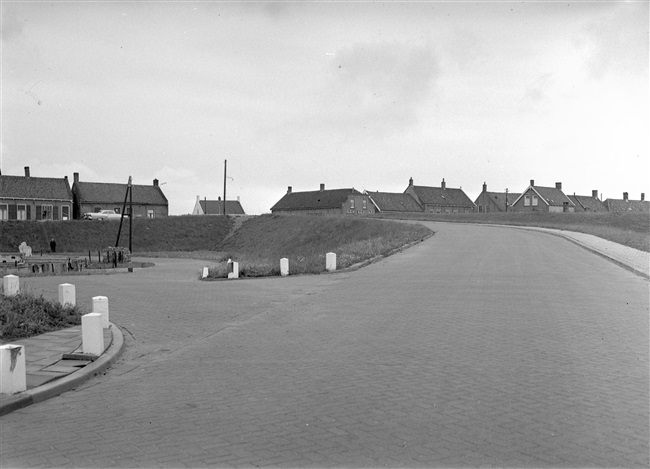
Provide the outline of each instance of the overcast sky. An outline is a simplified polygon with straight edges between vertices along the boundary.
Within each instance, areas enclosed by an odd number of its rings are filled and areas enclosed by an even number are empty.
[[[650,196],[649,113],[649,2],[213,2],[14,2],[2,0],[2,175],[22,175],[27,165],[35,177],[70,177],[77,171],[84,182],[126,182],[131,174],[135,184],[150,184],[157,177],[170,203],[170,214],[191,213],[197,196],[215,199],[223,194],[224,160],[228,160],[227,199],[239,197],[247,214],[267,213],[292,185],[294,191],[352,187],[370,191],[403,192],[412,176],[416,185],[461,187],[474,201],[486,181],[489,190],[522,192],[533,178],[538,185],[551,186],[560,181],[567,194],[590,195],[594,188],[607,198]]]

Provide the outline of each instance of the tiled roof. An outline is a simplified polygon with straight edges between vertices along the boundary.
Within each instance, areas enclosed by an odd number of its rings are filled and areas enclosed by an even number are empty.
[[[591,196],[568,195],[568,197],[575,205],[577,211],[603,212],[608,210],[605,206],[598,198]]]
[[[551,206],[564,206],[564,203],[567,202],[572,206],[575,204],[566,196],[562,190],[554,187],[549,187],[533,186],[534,190]]]
[[[607,199],[604,203],[608,211],[613,212],[625,212],[629,211],[646,212],[650,212],[650,201],[631,200],[615,199]]]
[[[424,210],[410,194],[401,193],[369,192],[368,195],[380,212],[420,212]]]
[[[427,205],[470,207],[473,208],[475,205],[464,192],[462,189],[436,187],[420,186],[411,186],[413,190],[422,203]]]
[[[0,175],[0,198],[31,199],[59,200],[72,201],[73,198],[67,178],[53,178],[31,177]]]
[[[204,214],[223,214],[223,202],[220,200],[199,200],[199,202]],[[244,215],[245,213],[243,208],[239,201],[226,200],[226,208],[227,214],[231,214]]]
[[[487,191],[489,192],[485,192],[492,201],[497,207],[501,211],[506,212],[506,193],[495,192],[491,192]],[[508,192],[507,195],[508,206],[512,206],[515,201],[520,197],[521,193],[516,193]]]
[[[75,182],[73,188],[77,196],[82,203],[123,203],[127,188],[127,184],[107,183],[79,182]],[[152,205],[163,205],[167,206],[168,202],[159,186],[134,185],[132,187],[132,193],[133,203]]]
[[[301,192],[291,192],[284,195],[271,209],[273,211],[313,210],[332,209],[341,209],[343,204],[347,199],[348,195],[361,195],[360,192],[352,188],[344,189],[324,190]]]

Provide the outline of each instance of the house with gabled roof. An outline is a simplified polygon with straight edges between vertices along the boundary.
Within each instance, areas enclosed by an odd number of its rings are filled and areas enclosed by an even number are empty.
[[[551,212],[575,212],[575,204],[562,191],[562,183],[558,181],[554,187],[535,186],[534,180],[530,180],[530,184],[526,190],[516,199],[512,206],[514,212],[528,211]]]
[[[420,186],[415,186],[413,182],[413,178],[410,178],[408,188],[403,192],[412,196],[423,208],[425,212],[440,213],[469,213],[475,211],[475,205],[464,192],[461,188],[448,188],[443,177],[440,187]]]
[[[216,200],[208,200],[204,198],[202,201],[197,194],[196,202],[191,215],[224,215],[224,204],[220,197]],[[225,204],[226,209],[225,214],[230,215],[245,215],[244,210],[239,200],[227,200]]]
[[[512,193],[506,190],[505,192],[489,192],[487,189],[487,185],[484,181],[483,188],[481,193],[474,202],[477,208],[478,213],[503,212],[511,212],[513,203],[522,194],[516,193]]]
[[[305,214],[328,215],[362,215],[374,213],[374,207],[369,201],[368,196],[353,188],[335,189],[325,190],[325,184],[320,184],[320,190],[314,191],[294,192],[290,185],[286,194],[271,208],[271,212],[275,214]]]
[[[598,190],[593,190],[591,196],[583,196],[574,194],[572,195],[568,195],[568,197],[575,205],[575,212],[604,212],[608,211],[606,206],[603,203],[598,197]]]
[[[0,175],[0,221],[11,220],[72,220],[73,197],[67,176],[60,178],[33,177],[30,173],[30,169],[27,165],[24,176]]]
[[[607,199],[603,202],[609,212],[650,212],[650,202],[645,200],[645,194],[641,193],[641,200],[630,200],[627,192],[623,192],[623,199]]]
[[[375,208],[375,213],[413,212],[423,212],[424,210],[422,206],[409,194],[403,193],[390,193],[376,191],[378,192],[365,192],[368,196],[370,201]]]
[[[74,202],[74,219],[81,219],[84,213],[91,212],[98,212],[102,210],[112,210],[120,214],[124,205],[128,184],[109,183],[83,182],[79,180],[79,173],[74,173],[74,180],[72,191]],[[154,218],[165,217],[169,216],[168,201],[155,178],[152,185],[140,185],[132,184],[133,217]],[[129,213],[129,202],[127,200],[126,213]]]

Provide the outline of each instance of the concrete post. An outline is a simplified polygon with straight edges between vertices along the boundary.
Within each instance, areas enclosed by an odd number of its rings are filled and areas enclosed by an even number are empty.
[[[204,267],[202,271],[202,278],[207,278],[209,274],[209,269],[208,267]]]
[[[234,278],[239,278],[239,263],[233,261],[229,263],[229,270],[228,277],[229,279]]]
[[[25,351],[23,345],[9,344],[0,346],[0,393],[9,395],[27,390],[26,389],[26,378]]]
[[[19,277],[15,275],[4,275],[3,280],[4,296],[8,297],[10,296],[14,296],[18,295],[19,291]]]
[[[99,356],[103,353],[104,349],[103,324],[102,314],[98,313],[90,313],[82,316],[82,347],[83,353]]]
[[[289,274],[289,262],[288,258],[281,258],[280,261],[280,270],[281,276],[288,276]]]
[[[102,323],[104,328],[109,328],[109,309],[108,298],[104,296],[97,296],[92,298],[92,313],[96,313],[101,314],[102,318]]]
[[[337,267],[336,264],[336,253],[335,253],[330,252],[326,254],[326,270],[332,272],[330,271],[335,271]]]
[[[64,306],[74,307],[76,304],[76,292],[75,285],[67,283],[58,285],[58,291],[59,303]]]

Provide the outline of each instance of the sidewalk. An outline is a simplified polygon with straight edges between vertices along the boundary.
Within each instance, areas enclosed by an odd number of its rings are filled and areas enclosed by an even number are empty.
[[[81,325],[24,339],[20,339],[10,342],[25,346],[26,383],[28,390],[12,395],[0,394],[0,416],[4,415],[20,408],[51,398],[76,387],[92,377],[102,372],[115,362],[123,350],[124,346],[123,335],[117,326],[111,324],[109,328],[104,330],[104,352],[100,357],[93,361],[75,359],[74,354],[81,353],[82,337]]]
[[[105,330],[105,352],[100,358],[92,362],[68,359],[63,359],[63,355],[80,351],[81,343],[81,327],[79,326],[13,342],[25,346],[26,354],[27,391],[9,396],[0,394],[0,416],[29,405],[55,396],[74,388],[94,376],[104,371],[120,357],[124,347],[124,340],[120,329],[112,323],[110,329]],[[590,235],[581,233],[553,229],[505,225],[493,225],[513,228],[546,232],[551,235],[560,236],[625,268],[645,278],[650,280],[650,254]]]

